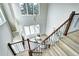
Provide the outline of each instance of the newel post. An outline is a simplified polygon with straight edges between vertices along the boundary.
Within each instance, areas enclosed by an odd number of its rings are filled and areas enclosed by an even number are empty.
[[[22,35],[22,43],[25,50],[25,45],[24,38]]]
[[[28,43],[29,51],[29,56],[32,56],[32,51],[30,45],[29,39],[27,39]]]
[[[72,19],[73,21],[73,16],[75,15],[75,11],[71,11],[73,12],[71,13],[69,18],[68,21],[64,34],[66,36],[71,25]]]

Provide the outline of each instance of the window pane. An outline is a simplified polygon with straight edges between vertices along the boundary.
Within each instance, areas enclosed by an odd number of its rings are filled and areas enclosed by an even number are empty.
[[[39,14],[39,4],[34,4],[34,14]]]
[[[24,26],[24,30],[26,35],[30,35],[29,26]]]
[[[28,14],[34,15],[33,14],[33,3],[27,3],[28,10]]]
[[[25,3],[21,3],[23,4],[20,4],[20,9],[22,14],[27,14],[27,8]]]
[[[30,26],[31,35],[32,34],[34,34],[34,25]]]
[[[28,13],[28,15],[39,14],[40,9],[39,11],[40,5],[37,3],[20,3],[20,9],[22,14],[24,15]]]
[[[37,34],[40,33],[40,27],[41,26],[37,25],[35,26],[35,30]]]

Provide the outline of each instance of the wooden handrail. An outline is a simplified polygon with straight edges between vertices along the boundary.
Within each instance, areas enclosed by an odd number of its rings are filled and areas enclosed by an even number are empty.
[[[19,41],[17,42],[11,43],[11,45],[23,42],[24,41]],[[32,41],[29,40],[29,42],[31,42],[35,43],[40,44],[40,43]],[[27,41],[27,40],[23,40],[26,41]]]
[[[43,43],[44,42],[51,36],[57,31],[65,24],[71,19],[72,19],[71,16],[72,18],[74,14],[75,16],[75,11],[72,11],[72,12],[69,18],[68,17],[68,21],[67,19],[62,25],[59,26],[61,27],[59,27],[47,37],[40,43]]]
[[[57,31],[66,23],[69,21],[67,20],[61,25],[59,26],[61,27],[59,27],[47,37],[46,36],[45,40],[41,41],[44,42],[45,41]]]

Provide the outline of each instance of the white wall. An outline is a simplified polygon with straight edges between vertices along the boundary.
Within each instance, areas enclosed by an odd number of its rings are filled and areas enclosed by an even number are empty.
[[[48,10],[47,23],[46,30],[46,34],[50,34],[53,30],[53,27],[55,27],[55,29],[61,25],[64,21],[68,19],[69,16],[72,11],[76,11],[76,13],[79,13],[79,4],[75,4],[69,3],[71,4],[65,3],[52,3],[48,4]]]
[[[2,11],[4,17],[4,21],[3,24],[0,25],[0,56],[8,56],[12,55],[12,53],[8,47],[8,42],[9,44],[12,40],[12,36],[11,29],[7,21],[7,19],[5,15],[4,8],[3,10],[3,5],[1,4],[0,3],[0,7]],[[7,12],[8,12],[8,11],[7,10]]]
[[[19,5],[17,4],[12,4],[13,9],[15,17],[19,25],[23,26],[26,25],[26,26],[30,25],[35,24],[34,19],[33,21],[34,17],[35,16],[23,16],[22,17],[21,12],[19,8]],[[42,35],[43,33],[44,35],[46,27],[47,15],[47,4],[45,3],[46,4],[41,3],[40,6],[40,14],[37,18],[37,21],[39,25],[40,23],[41,31],[40,29]]]
[[[7,44],[11,42],[12,37],[10,28],[7,22],[1,25],[0,26],[0,56],[8,56],[12,55],[12,53],[8,47],[8,45]]]

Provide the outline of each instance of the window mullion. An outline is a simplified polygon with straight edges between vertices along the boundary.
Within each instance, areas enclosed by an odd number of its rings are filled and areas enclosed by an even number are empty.
[[[27,16],[28,14],[28,7],[26,2],[27,12]]]
[[[33,15],[35,15],[34,12],[34,3],[33,6]]]

